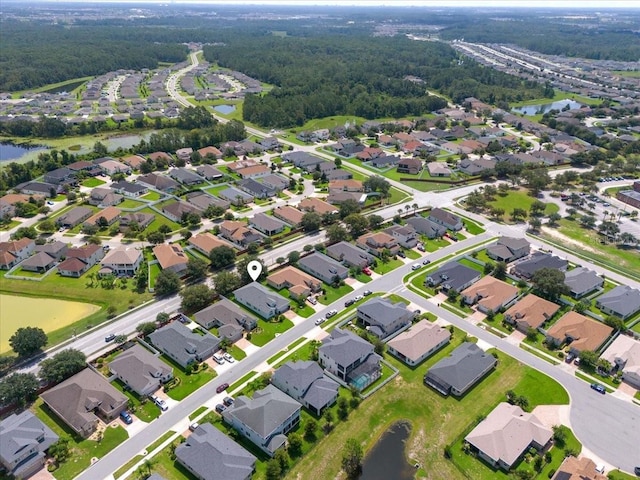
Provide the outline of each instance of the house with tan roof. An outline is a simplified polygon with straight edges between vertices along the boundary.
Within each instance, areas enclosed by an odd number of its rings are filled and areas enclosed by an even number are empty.
[[[517,287],[488,275],[487,275],[460,293],[466,303],[471,305],[476,304],[478,310],[484,313],[494,312],[495,313],[515,299],[518,295],[519,291]]]
[[[551,480],[607,480],[608,477],[596,471],[597,466],[594,461],[586,457],[582,457],[579,459],[573,456],[567,456],[562,463]]]
[[[423,163],[421,159],[417,158],[402,158],[398,163],[397,168],[397,172],[400,173],[417,174],[421,171],[423,167]]]
[[[200,217],[203,211],[193,204],[179,200],[167,204],[162,207],[162,212],[166,217],[175,222],[181,222],[183,215],[188,214],[195,214]]]
[[[387,351],[405,363],[410,366],[416,366],[433,354],[445,345],[449,343],[451,335],[448,329],[426,320],[422,320],[387,342]]]
[[[136,272],[142,262],[143,258],[142,251],[134,248],[128,248],[122,247],[110,251],[100,262],[102,267],[100,273],[105,274],[124,275],[133,276]]]
[[[138,155],[131,155],[133,156],[128,156],[121,159],[122,162],[130,167],[135,170],[139,170],[143,163],[147,162],[144,158]]]
[[[318,213],[319,215],[338,213],[339,209],[332,205],[317,198],[313,197],[309,197],[302,200],[297,206],[300,209],[306,211],[312,211]]]
[[[378,257],[380,257],[385,249],[389,250],[390,254],[393,255],[397,254],[400,248],[396,239],[387,233],[383,232],[370,232],[359,237],[356,242],[356,245],[360,248]]]
[[[209,146],[196,150],[200,154],[202,158],[206,158],[209,156],[213,158],[218,159],[222,158],[222,153],[219,149],[214,146]]]
[[[491,465],[508,471],[531,447],[539,451],[543,450],[549,443],[553,435],[552,431],[543,425],[535,415],[525,412],[518,406],[502,402],[477,426],[465,437],[465,441],[471,445],[473,449],[477,450],[479,456]]]
[[[110,188],[103,188],[99,187],[93,189],[90,194],[88,200],[89,204],[103,208],[110,206],[116,205],[120,203],[124,200],[124,197]]]
[[[95,213],[84,221],[84,225],[98,225],[106,220],[106,225],[111,225],[116,222],[119,218],[121,213],[121,209],[111,206],[110,206],[100,211]]]
[[[453,171],[448,167],[446,163],[440,162],[427,162],[427,168],[431,177],[450,177]]]
[[[173,157],[169,154],[165,152],[163,152],[157,151],[159,152],[154,152],[147,155],[149,159],[153,160],[154,162],[158,160],[163,160],[169,163],[173,162]]]
[[[378,157],[384,155],[383,149],[372,147],[366,147],[364,150],[356,154],[356,158],[362,161],[368,161]]]
[[[208,232],[204,232],[193,236],[189,238],[188,243],[201,253],[209,257],[211,250],[220,246],[233,247],[231,244]]]
[[[15,193],[17,194],[7,194],[1,197],[0,198],[0,217],[15,217],[15,205],[19,203],[29,203],[30,198],[39,199],[44,198],[40,195],[33,196],[22,194]]]
[[[178,274],[183,272],[187,269],[188,258],[179,244],[158,244],[153,249],[153,253],[157,260],[163,270],[171,270]]]
[[[547,332],[547,339],[558,345],[566,342],[570,347],[571,351],[575,352],[586,351],[597,351],[613,332],[613,328],[595,320],[592,320],[574,311],[567,313],[556,322]]]
[[[314,277],[292,266],[288,266],[271,274],[267,278],[267,283],[277,290],[288,288],[291,298],[305,298],[313,292],[319,291],[322,287],[322,282]]]
[[[251,178],[256,178],[263,177],[267,175],[272,174],[270,168],[265,165],[259,164],[251,166],[237,170],[236,172],[240,177],[244,179]]]
[[[288,205],[276,207],[273,211],[273,215],[287,223],[293,227],[297,227],[301,224],[304,213],[294,207]]]
[[[262,240],[262,236],[248,227],[245,223],[237,221],[225,220],[220,225],[220,234],[225,238],[233,243],[242,247],[247,247],[250,243],[261,242]]]
[[[530,328],[534,329],[538,329],[556,313],[560,309],[559,305],[532,294],[528,294],[504,312],[504,320],[509,323],[514,324],[518,330],[526,333]]]
[[[358,180],[352,179],[346,179],[344,180],[334,180],[329,182],[329,190],[330,192],[334,190],[340,191],[353,192],[363,192],[364,190],[363,182]]]
[[[613,368],[613,372],[622,371],[623,380],[630,384],[636,389],[640,389],[640,341],[636,340],[632,337],[624,335],[619,335],[608,347],[601,356],[601,358],[609,361]]]

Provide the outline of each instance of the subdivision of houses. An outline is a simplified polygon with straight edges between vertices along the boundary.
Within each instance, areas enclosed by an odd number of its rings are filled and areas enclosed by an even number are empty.
[[[214,352],[219,348],[220,340],[215,336],[208,332],[195,332],[179,322],[171,322],[150,334],[148,338],[153,345],[155,347],[181,366],[185,368],[191,364],[201,362],[212,356]]]
[[[223,298],[223,299],[198,312],[194,316],[194,320],[199,324],[208,330],[215,327],[218,328],[218,335],[222,338],[226,338],[233,342],[242,338],[245,331],[248,332],[256,328],[258,323],[255,317],[242,309],[230,300]]]

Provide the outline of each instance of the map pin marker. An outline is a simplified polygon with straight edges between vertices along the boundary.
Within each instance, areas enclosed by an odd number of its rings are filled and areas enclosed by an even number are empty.
[[[258,261],[253,260],[255,261],[250,261],[247,266],[247,270],[249,275],[252,279],[254,282],[258,279],[262,272],[262,264]]]

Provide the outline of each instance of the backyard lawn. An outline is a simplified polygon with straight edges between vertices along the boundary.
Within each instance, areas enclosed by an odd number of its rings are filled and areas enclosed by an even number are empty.
[[[259,347],[263,346],[274,338],[275,338],[276,334],[281,334],[293,327],[293,323],[289,319],[285,318],[280,322],[270,322],[259,319],[257,328],[252,332],[250,342]]]
[[[161,225],[168,225],[172,232],[182,229],[181,226],[177,223],[170,220],[164,216],[154,211],[151,208],[147,207],[137,213],[144,213],[151,214],[155,216],[155,218],[147,228],[145,232],[150,232],[157,231]]]
[[[117,205],[118,208],[125,209],[135,209],[147,204],[144,202],[128,198],[127,197],[124,201]]]
[[[81,185],[90,188],[97,187],[106,183],[106,182],[97,178],[91,177],[93,178],[88,178],[82,181]]]
[[[380,260],[377,261],[377,264],[373,271],[379,274],[385,274],[405,264],[401,260],[397,259],[390,259],[385,263]]]

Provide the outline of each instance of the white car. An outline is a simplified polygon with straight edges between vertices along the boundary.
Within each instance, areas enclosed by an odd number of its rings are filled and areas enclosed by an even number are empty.
[[[225,353],[223,356],[226,361],[230,363],[234,363],[235,361],[235,360],[229,353]]]
[[[362,295],[358,295],[354,298],[354,302],[355,300],[356,302],[362,300],[364,297]]]
[[[416,270],[420,268],[422,266],[419,264],[416,264],[412,265],[411,269],[415,271]]]
[[[154,403],[162,410],[160,411],[164,411],[168,410],[168,407],[165,401],[155,396],[152,396],[151,398]]]
[[[331,310],[325,315],[327,319],[330,318],[338,313],[337,310]]]
[[[325,321],[325,318],[323,317],[321,317],[315,320],[315,325],[319,325]]]

